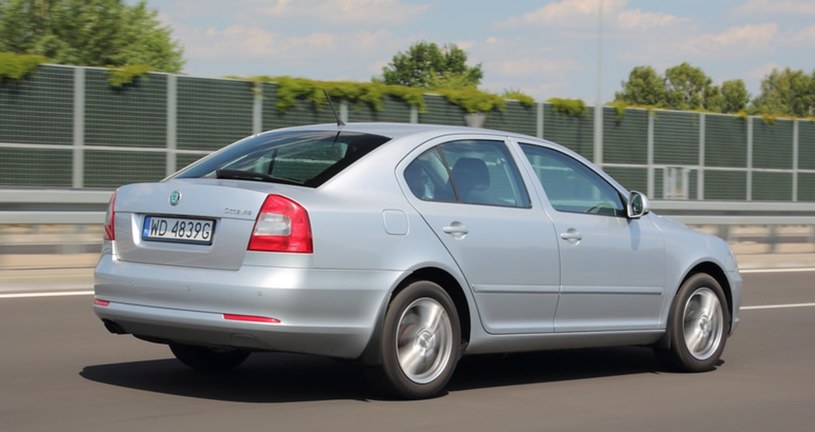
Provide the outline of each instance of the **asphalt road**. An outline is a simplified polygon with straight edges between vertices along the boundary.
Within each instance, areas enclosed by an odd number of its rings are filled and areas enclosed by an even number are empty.
[[[407,402],[381,399],[367,387],[361,371],[351,364],[299,355],[257,354],[233,373],[207,377],[188,370],[174,360],[166,347],[108,334],[91,312],[90,296],[0,298],[0,431],[250,431],[542,431],[815,431],[815,286],[815,271],[745,274],[745,306],[795,304],[799,307],[744,310],[736,335],[728,341],[723,364],[715,371],[696,375],[661,372],[650,350],[639,347],[583,350],[464,358],[445,395],[432,400]]]

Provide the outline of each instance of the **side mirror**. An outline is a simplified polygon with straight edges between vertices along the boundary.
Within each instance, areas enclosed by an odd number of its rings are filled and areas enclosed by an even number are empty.
[[[643,193],[636,191],[631,191],[627,204],[627,217],[630,219],[637,219],[648,213],[650,209],[649,203],[647,197]]]

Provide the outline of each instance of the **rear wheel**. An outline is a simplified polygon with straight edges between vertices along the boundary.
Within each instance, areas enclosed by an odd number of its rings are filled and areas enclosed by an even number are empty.
[[[175,343],[170,343],[170,348],[175,357],[183,364],[195,370],[206,372],[220,372],[230,370],[238,366],[246,360],[251,352],[244,350],[221,348],[214,348]]]
[[[437,284],[427,281],[418,281],[412,283],[394,297],[387,311],[379,346],[382,362],[381,366],[373,371],[374,378],[390,392],[400,397],[411,399],[419,399],[431,397],[441,392],[453,374],[458,359],[460,342],[460,323],[453,301],[447,293]]]
[[[730,326],[730,315],[722,288],[714,278],[707,274],[700,273],[692,276],[681,286],[674,301],[669,318],[668,330],[671,343],[669,349],[657,349],[656,352],[661,362],[670,368],[690,372],[706,371],[712,369],[718,361],[724,349]]]

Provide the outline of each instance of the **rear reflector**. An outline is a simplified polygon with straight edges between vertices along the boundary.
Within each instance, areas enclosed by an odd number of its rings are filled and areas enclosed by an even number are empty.
[[[248,250],[255,251],[300,253],[313,253],[311,228],[308,214],[305,208],[298,203],[286,197],[279,195],[269,195],[264,202],[257,217],[248,246]]]
[[[109,306],[110,302],[111,301],[108,301],[100,299],[94,299],[93,303],[94,305],[106,307]]]
[[[233,314],[223,314],[223,318],[227,320],[240,321],[254,322],[265,323],[277,324],[281,322],[281,321],[275,318],[258,316],[254,316]]]

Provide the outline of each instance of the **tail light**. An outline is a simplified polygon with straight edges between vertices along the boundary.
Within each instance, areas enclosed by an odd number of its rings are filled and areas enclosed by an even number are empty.
[[[313,253],[311,229],[307,210],[298,203],[286,197],[278,195],[268,195],[256,220],[252,235],[249,242],[248,250],[256,251],[302,253]]]
[[[104,240],[115,240],[115,229],[114,224],[115,214],[114,209],[116,197],[118,190],[112,194],[110,199],[105,217],[104,228]]]

